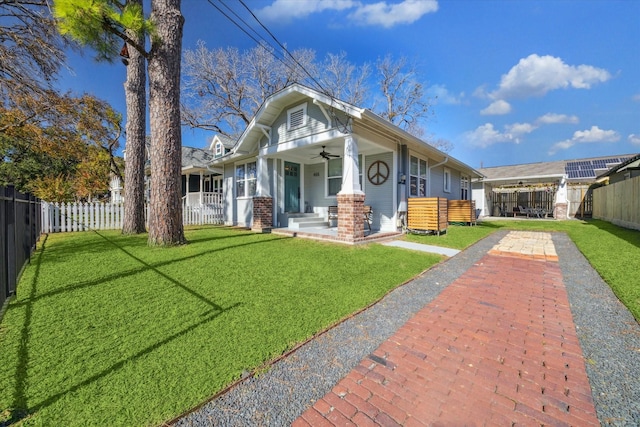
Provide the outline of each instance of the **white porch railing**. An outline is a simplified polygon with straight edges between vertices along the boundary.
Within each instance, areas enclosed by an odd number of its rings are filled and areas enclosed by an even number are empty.
[[[222,193],[204,192],[198,193],[189,193],[183,197],[183,206],[189,206],[212,205],[222,204]]]
[[[183,197],[183,225],[221,224],[224,224],[223,199],[222,194],[218,193],[206,193],[191,193]]]
[[[121,229],[123,224],[124,212],[124,205],[95,202],[91,203],[52,203],[42,202],[41,206],[42,212],[42,232],[46,233]],[[224,224],[222,194],[213,194],[217,197],[207,197],[208,204],[199,206],[183,206],[183,225]],[[148,218],[148,205],[145,205],[145,218]]]

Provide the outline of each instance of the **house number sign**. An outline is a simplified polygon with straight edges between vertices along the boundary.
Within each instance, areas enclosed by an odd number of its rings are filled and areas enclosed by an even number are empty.
[[[389,175],[389,167],[384,161],[378,160],[373,162],[368,169],[367,175],[369,182],[375,185],[380,185],[384,183],[388,179]]]

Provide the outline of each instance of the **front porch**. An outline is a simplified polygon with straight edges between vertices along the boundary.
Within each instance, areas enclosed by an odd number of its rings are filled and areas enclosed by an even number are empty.
[[[363,237],[352,239],[345,239],[338,236],[338,227],[314,226],[315,227],[293,228],[286,227],[284,228],[273,228],[270,233],[281,235],[316,240],[327,241],[354,245],[357,244],[362,244],[392,240],[402,236],[401,232],[396,232],[373,230],[366,230]]]

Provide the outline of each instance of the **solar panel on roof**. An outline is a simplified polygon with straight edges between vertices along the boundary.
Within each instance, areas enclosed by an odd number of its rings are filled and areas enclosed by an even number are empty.
[[[565,164],[565,169],[570,170],[577,170],[579,169],[579,165],[575,162],[569,162]]]

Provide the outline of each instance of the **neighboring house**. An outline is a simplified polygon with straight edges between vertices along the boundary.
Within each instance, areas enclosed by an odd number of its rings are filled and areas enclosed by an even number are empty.
[[[123,194],[122,196],[123,188],[122,183],[119,177],[113,174],[112,175],[110,182],[109,190],[110,194],[110,203],[116,204],[123,203]]]
[[[613,167],[606,172],[602,173],[597,177],[597,181],[600,182],[608,181],[609,184],[612,184],[629,179],[640,176],[640,153],[619,164]]]
[[[397,232],[406,217],[407,199],[411,197],[440,197],[471,200],[471,181],[482,176],[476,170],[408,133],[368,110],[351,105],[299,84],[294,84],[268,97],[230,152],[212,160],[208,167],[223,171],[225,224],[245,226],[258,230],[292,226],[303,215],[327,220],[329,206],[339,206],[338,238],[347,241],[355,241],[363,236],[362,210],[365,204],[373,208],[372,230]]]
[[[215,202],[211,200],[214,194],[222,194],[222,170],[208,166],[212,160],[225,154],[233,147],[234,143],[231,139],[222,135],[216,135],[206,149],[182,146],[181,153],[181,191],[184,206],[198,206]],[[151,182],[150,177],[150,137],[147,136],[145,142],[145,201],[149,199]],[[122,202],[122,186],[118,177],[113,177],[110,186],[112,200],[116,202]],[[123,154],[126,162],[126,148]],[[221,197],[214,196],[215,201]]]
[[[209,165],[214,158],[213,152],[209,150],[182,146],[182,194],[184,202],[184,206],[196,206],[213,203],[210,199],[212,194],[222,194],[222,180],[221,169],[212,168]]]
[[[224,135],[216,134],[209,145],[209,149],[213,154],[215,158],[221,157],[229,153],[234,146],[236,141]]]
[[[577,216],[591,216],[591,186],[596,183],[596,177],[601,173],[628,160],[632,155],[599,157],[484,168],[477,170],[485,177],[473,182],[473,199],[482,216],[511,216],[517,207],[540,209],[549,216],[553,215],[557,219],[565,219]]]

